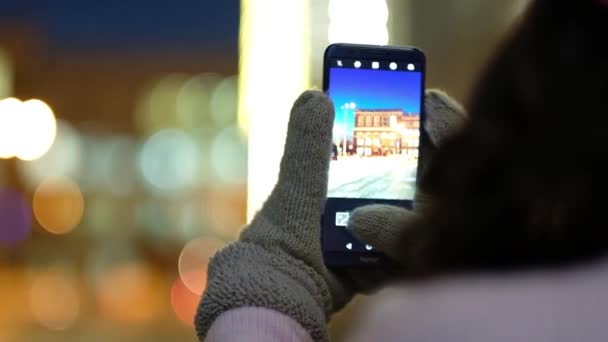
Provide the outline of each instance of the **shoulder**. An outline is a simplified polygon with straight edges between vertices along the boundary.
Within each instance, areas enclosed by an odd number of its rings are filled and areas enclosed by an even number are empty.
[[[605,330],[603,319],[608,313],[608,292],[604,290],[608,285],[608,262],[581,269],[523,273],[504,275],[476,275],[445,277],[415,284],[401,283],[381,291],[370,300],[371,304],[360,310],[357,338],[353,341],[363,341],[375,336],[374,340],[399,341],[405,338],[409,341],[492,341],[533,340],[537,341],[574,340],[582,338],[587,341],[608,341],[608,334]],[[357,339],[360,334],[365,339]]]

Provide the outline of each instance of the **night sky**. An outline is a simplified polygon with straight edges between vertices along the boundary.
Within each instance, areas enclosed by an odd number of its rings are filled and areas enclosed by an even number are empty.
[[[239,0],[212,1],[208,0],[178,0],[174,1],[158,0],[135,1],[121,0],[94,1],[90,0],[0,0],[0,27],[12,22],[21,26],[25,25],[35,27],[46,35],[50,47],[59,49],[114,48],[138,50],[157,50],[159,46],[171,49],[190,51],[216,49],[238,49]]]
[[[346,117],[346,129],[350,138],[354,127],[354,109],[344,110],[340,107],[346,103],[355,102],[358,109],[400,109],[407,113],[419,114],[420,110],[421,88],[421,72],[416,72],[346,68],[332,67],[330,71],[329,95],[334,103],[336,115],[336,126],[343,124]]]

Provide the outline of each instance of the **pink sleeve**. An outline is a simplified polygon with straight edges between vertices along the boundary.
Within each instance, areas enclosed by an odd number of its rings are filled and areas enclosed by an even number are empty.
[[[244,307],[229,310],[221,314],[212,324],[205,340],[207,342],[223,342],[227,341],[234,342],[246,341],[251,342],[273,342],[277,341],[300,342],[312,342],[310,335],[300,324],[288,316],[276,311],[270,309],[259,307]]]

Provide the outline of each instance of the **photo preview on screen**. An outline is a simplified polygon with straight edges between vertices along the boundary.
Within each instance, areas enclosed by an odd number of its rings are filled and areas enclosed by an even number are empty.
[[[371,61],[351,61],[335,60],[330,69],[329,95],[335,105],[335,119],[333,133],[332,157],[329,175],[328,197],[341,198],[400,200],[413,200],[415,192],[420,128],[421,94],[422,73],[412,64],[399,66],[395,63]]]

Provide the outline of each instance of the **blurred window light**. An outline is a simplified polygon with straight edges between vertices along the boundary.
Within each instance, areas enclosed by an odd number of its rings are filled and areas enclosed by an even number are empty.
[[[225,78],[217,84],[211,95],[210,104],[210,109],[211,115],[216,127],[224,127],[234,123],[236,118],[237,90],[237,80],[236,76],[231,76]]]
[[[180,91],[189,78],[187,74],[174,73],[165,76],[154,84],[146,91],[143,94],[136,105],[135,119],[135,123],[141,133],[147,136],[153,134],[161,129],[172,128],[177,128],[177,98]]]
[[[72,276],[65,271],[58,268],[41,271],[38,271],[33,280],[30,290],[29,302],[31,310],[34,316],[39,323],[49,329],[54,330],[64,330],[70,328],[76,320],[80,311],[80,297]]]
[[[189,326],[193,326],[194,322],[194,319],[200,299],[200,295],[194,293],[188,289],[182,281],[180,276],[173,282],[170,292],[170,301],[175,314],[180,321]],[[206,274],[205,272],[203,279],[207,278]]]
[[[9,55],[7,52],[0,48],[0,99],[2,99],[12,95],[13,90],[14,72],[13,68],[13,64]]]
[[[302,0],[293,1],[275,0],[242,0],[241,5],[240,45],[239,50],[240,58],[238,87],[238,126],[249,137],[248,174],[248,218],[252,217],[268,196],[277,179],[280,160],[282,153],[290,110],[294,101],[302,91],[310,86],[310,2]],[[273,51],[281,51],[276,57],[268,53]]]
[[[177,95],[176,102],[176,121],[177,127],[184,128],[206,127],[212,125],[210,103],[213,92],[216,87],[221,80],[220,74],[212,73],[206,73],[193,77],[183,84]]]
[[[196,177],[200,167],[200,152],[196,143],[192,137],[183,131],[174,129],[162,130],[152,136],[143,144],[138,157],[138,164],[140,172],[144,179],[153,189],[166,192],[186,190],[196,182]]]
[[[31,161],[23,161],[17,164],[20,176],[30,188],[34,188],[44,179],[48,177],[65,177],[73,179],[78,179],[81,166],[83,149],[81,135],[67,122],[58,119],[57,124],[57,135],[50,149],[41,158]]]
[[[225,183],[238,184],[243,184],[246,182],[247,168],[247,150],[246,145],[236,125],[224,129],[216,136],[212,144],[210,154],[211,160],[211,164],[215,172],[215,178]]]
[[[216,239],[206,238],[198,238],[188,242],[181,251],[178,262],[178,267],[180,278],[184,285],[192,292],[199,295],[203,294],[206,284],[206,275],[209,259],[218,251],[225,246],[225,242]]]
[[[15,155],[20,159],[25,160],[32,160],[37,159],[44,155],[50,148],[55,138],[56,132],[56,122],[54,114],[50,107],[42,101],[35,99],[24,101],[21,107],[21,120],[22,127],[21,138],[15,147],[16,151]]]
[[[73,230],[81,221],[84,211],[84,199],[78,185],[72,181],[66,178],[48,178],[41,183],[34,192],[33,199],[33,210],[35,218],[42,227],[49,232],[55,234],[64,234]]]
[[[9,189],[0,189],[0,246],[11,247],[27,238],[30,232],[32,220],[31,208],[22,195],[17,191]]]
[[[329,18],[328,39],[330,43],[358,43],[384,45],[389,43],[388,20],[389,13],[387,4],[385,0],[329,0],[328,12]]]

